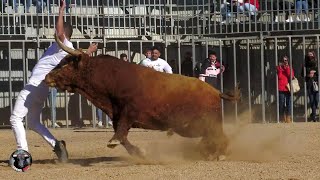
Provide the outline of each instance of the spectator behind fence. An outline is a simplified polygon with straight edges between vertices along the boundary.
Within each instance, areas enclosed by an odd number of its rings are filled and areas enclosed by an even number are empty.
[[[288,22],[293,22],[293,18],[291,16],[289,19],[289,12],[292,10],[294,10],[294,6],[295,0],[275,0],[273,1],[272,2],[271,0],[273,9],[272,8],[273,20],[275,22],[279,22],[279,18],[278,13],[284,12],[285,14],[285,21]]]
[[[145,49],[144,53],[145,57],[145,59],[141,60],[139,63],[140,66],[141,64],[144,60],[152,58],[151,57],[152,51],[150,48],[146,48],[148,49]]]
[[[201,74],[199,75],[199,79],[206,82],[217,89],[220,90],[220,77],[219,75],[224,72],[224,66],[220,64],[220,63],[217,59],[216,53],[214,51],[210,51],[208,55],[208,58],[203,61],[201,68]]]
[[[122,53],[121,55],[120,53],[120,60],[122,60],[128,62],[128,58],[126,54]]]
[[[19,0],[8,0],[10,1],[6,0],[1,0],[0,9],[1,14],[3,12],[5,12],[5,4],[8,3],[8,7],[12,2],[12,6],[13,8],[15,13],[19,12],[18,11],[18,6],[17,2],[19,2]],[[31,2],[31,0],[26,0],[29,1]],[[22,1],[21,3],[23,3]]]
[[[164,60],[160,58],[161,53],[159,48],[154,46],[152,49],[151,59],[148,58],[142,61],[142,62],[139,64],[143,66],[152,68],[157,71],[164,72],[172,74],[173,73],[172,70],[171,66]]]
[[[245,2],[242,1],[244,0],[231,0],[231,2],[224,1],[224,2],[221,6],[221,11],[222,19],[221,23],[227,23],[226,19],[231,17],[231,13],[230,12],[232,12],[236,10],[238,12],[242,12],[246,13],[247,17],[248,15],[252,21],[254,21],[260,6],[259,5],[259,0],[245,0]],[[236,21],[238,21],[237,19]],[[231,11],[230,10],[231,8]]]
[[[98,122],[97,121],[98,128],[103,128],[103,121],[102,123],[103,119],[103,113],[101,109],[97,108],[96,109],[97,118]],[[107,117],[106,122],[107,122],[109,126],[112,126],[113,125],[112,122],[109,117]]]
[[[289,58],[286,56],[284,56],[279,64],[279,66],[277,66],[278,84],[279,98],[279,107],[280,121],[282,122],[289,123],[292,121],[291,116],[291,94],[288,88],[287,87],[288,83],[290,83],[290,78],[293,77],[294,77],[294,73],[293,68],[291,72],[291,69],[289,65]],[[290,75],[291,73],[292,71],[292,76]]]
[[[177,61],[175,59],[171,59],[169,62],[170,67],[171,65],[172,71],[174,74],[178,74],[179,72],[178,73]]]
[[[36,12],[39,13],[43,13],[45,8],[49,8],[47,9],[49,13],[52,13],[52,9],[51,5],[54,4],[54,0],[48,0],[50,1],[44,0],[13,0],[8,2],[12,3],[12,7],[14,8],[14,12],[17,13],[18,11],[19,4],[24,4],[25,6],[25,11],[26,13],[30,13],[30,9],[32,3],[33,4],[36,6]],[[2,2],[0,5],[0,12],[5,12],[4,9],[5,9],[4,5],[9,1],[7,0],[2,0]],[[66,0],[66,13],[69,13],[70,0]],[[47,4],[48,2],[48,6]]]
[[[50,118],[52,122],[52,127],[59,128],[61,127],[57,124],[56,119],[56,101],[57,93],[57,89],[53,87],[50,87],[49,90],[50,92],[48,96],[50,106],[51,118]]]
[[[185,54],[185,58],[183,62],[182,61],[181,70],[181,74],[186,76],[193,77],[193,68],[192,53],[190,52],[186,52]]]
[[[318,107],[318,103],[319,99],[318,94],[318,68],[317,64],[318,64],[314,51],[309,51],[305,58],[306,77],[305,78],[307,88],[307,92],[309,99],[309,104],[312,110],[312,113],[310,114],[309,121],[313,121],[315,122],[317,121],[316,116],[316,111]]]
[[[308,1],[306,0],[296,0],[296,21],[301,21],[303,17],[303,21],[309,22],[310,20],[310,19],[307,14],[308,14]]]

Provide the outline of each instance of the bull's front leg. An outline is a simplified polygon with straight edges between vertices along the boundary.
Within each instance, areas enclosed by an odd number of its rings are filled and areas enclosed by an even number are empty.
[[[109,142],[108,141],[107,147],[112,148],[116,147],[117,145],[121,144],[125,147],[129,154],[134,156],[143,157],[143,155],[144,153],[137,147],[133,145],[128,141],[127,136],[130,128],[132,127],[133,123],[132,118],[123,117],[123,116],[118,119],[116,117],[113,123],[113,127],[115,131],[115,133],[114,135]]]

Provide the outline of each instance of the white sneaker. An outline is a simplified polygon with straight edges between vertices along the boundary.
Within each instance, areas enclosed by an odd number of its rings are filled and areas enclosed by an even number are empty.
[[[56,122],[54,125],[55,128],[60,128],[60,127]]]
[[[102,121],[99,121],[97,124],[99,128],[102,128],[103,126]]]
[[[114,126],[113,125],[112,121],[108,121],[108,125],[110,126]]]
[[[288,22],[294,22],[293,18],[291,17],[290,17],[285,21]]]
[[[226,20],[224,20],[219,23],[223,24],[226,24]]]
[[[277,22],[275,23],[279,22],[278,17],[279,16],[276,16],[274,22]]]
[[[301,20],[297,15],[296,20],[298,22],[302,21]]]
[[[303,20],[306,22],[310,22],[310,19],[311,18],[307,17]]]

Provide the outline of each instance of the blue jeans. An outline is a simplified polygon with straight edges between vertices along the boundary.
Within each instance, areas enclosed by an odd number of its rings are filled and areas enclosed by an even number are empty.
[[[308,1],[302,0],[297,0],[296,3],[296,12],[297,14],[301,14],[304,9],[304,11],[306,14],[308,10]]]
[[[290,92],[279,91],[279,113],[280,117],[284,117],[284,115],[290,115],[291,107],[291,96]]]
[[[56,121],[56,105],[57,89],[55,88],[50,88],[49,99],[50,106],[51,112],[50,110],[51,114],[51,119],[53,125]]]
[[[51,5],[54,3],[54,0],[36,0],[37,13],[42,13],[43,11],[46,7],[48,8],[48,12],[51,13],[52,11]],[[72,0],[66,0],[66,13],[69,13],[70,1]],[[29,5],[29,7],[28,10],[30,7]]]
[[[12,0],[12,5],[14,8],[14,10],[17,14],[18,10],[18,7],[16,3],[18,2],[16,0]],[[7,0],[2,0],[2,6],[1,4],[2,7],[0,11],[1,13],[2,11],[3,8],[3,13],[5,8],[4,5],[9,1]],[[25,0],[21,1],[23,0],[20,0],[20,3],[23,3],[24,1]],[[19,0],[18,1],[19,3]]]
[[[97,108],[96,107],[96,111],[98,122],[101,122],[102,120],[102,116],[103,114],[101,109]]]
[[[247,16],[253,16],[255,15],[257,11],[256,6],[249,3],[245,3],[244,5],[240,6],[238,6],[240,12],[246,12],[247,14]]]
[[[230,7],[231,5],[226,4],[222,4],[221,7],[221,12],[222,20],[226,20],[227,17],[231,17],[231,11],[241,12],[246,12],[247,16],[252,16],[256,14],[257,10],[255,6],[249,3],[246,3],[241,6],[232,6],[230,12]],[[236,9],[232,9],[234,7],[236,7]]]
[[[319,98],[319,92],[314,92],[312,88],[313,87],[309,88],[308,87],[307,93],[308,91],[309,103],[312,110],[312,112],[310,116],[311,119],[314,120],[316,115],[316,111],[318,106]]]

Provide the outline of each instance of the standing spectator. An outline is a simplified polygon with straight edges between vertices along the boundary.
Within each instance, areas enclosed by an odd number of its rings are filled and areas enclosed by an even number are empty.
[[[145,59],[141,60],[139,63],[140,66],[141,64],[144,60],[149,59],[151,58],[152,50],[149,48],[148,48],[144,51]]]
[[[305,16],[304,21],[305,21],[309,22],[310,20],[311,19],[307,16],[308,8],[308,1],[306,0],[296,0],[296,21],[301,21],[302,19],[302,15],[304,14],[304,18]],[[304,10],[304,13],[301,13],[303,12]]]
[[[316,82],[319,86],[318,81],[318,69],[317,65],[318,63],[314,51],[310,51],[305,58],[306,77],[305,78],[307,88],[307,92],[309,99],[309,103],[312,110],[312,112],[310,116],[310,121],[316,121],[316,112],[318,105],[319,98],[318,95],[318,90],[316,89],[314,89],[313,83]]]
[[[6,12],[4,11],[5,9],[5,5],[8,1],[8,3],[12,3],[12,7],[14,8],[14,12],[17,13],[18,12],[18,8],[17,1],[15,0],[10,1],[12,0],[7,1],[9,0],[1,0],[0,8],[0,12]],[[19,3],[19,0],[18,1]]]
[[[208,83],[215,88],[220,90],[220,78],[219,74],[224,72],[224,66],[220,64],[220,63],[217,59],[216,53],[214,51],[210,51],[208,55],[208,58],[204,60],[204,61],[202,64],[199,79]]]
[[[154,46],[152,49],[151,59],[148,58],[144,60],[140,63],[143,67],[144,66],[152,68],[157,71],[164,72],[172,74],[173,73],[172,70],[171,66],[164,60],[160,58],[161,53],[160,52],[159,48]]]
[[[226,18],[231,16],[230,10],[229,10],[231,6],[231,11],[233,11],[232,9],[236,9],[238,13],[239,12],[247,12],[247,14],[253,22],[253,20],[254,20],[258,10],[259,10],[259,0],[245,0],[244,4],[243,1],[244,0],[232,0],[231,3],[230,3],[226,1],[221,5],[221,9],[222,21],[221,23],[226,23]]]
[[[291,16],[289,19],[289,14],[291,9],[292,11],[294,8],[294,0],[276,0],[272,2],[272,10],[273,18],[274,22],[279,22],[278,12],[279,13],[284,11],[285,15],[285,18],[286,22],[293,22],[293,20]]]
[[[237,1],[228,0],[224,0],[220,7],[221,11],[222,20],[221,23],[225,23],[228,22],[233,18],[231,17],[233,12],[237,13],[238,9],[238,5]],[[237,18],[236,21],[237,22],[238,22]]]
[[[171,59],[169,62],[169,64],[172,68],[172,72],[175,74],[176,74],[180,73],[178,71],[177,64],[175,59]]]
[[[287,89],[287,85],[290,81],[290,77],[294,77],[294,73],[292,68],[292,76],[290,75],[291,71],[291,69],[289,65],[289,59],[286,55],[282,58],[282,62],[277,67],[278,83],[279,99],[279,111],[280,117],[284,123],[285,122],[288,123],[292,121],[291,118],[290,114],[291,110],[291,94],[288,88]]]
[[[181,74],[186,76],[193,77],[193,68],[192,53],[190,52],[186,52],[184,61],[182,63],[181,70]]]
[[[121,55],[120,53],[120,60],[122,60],[128,62],[128,58],[126,54],[122,53]]]
[[[194,73],[194,77],[199,78],[199,77],[201,73],[201,67],[203,63],[203,60],[201,60],[197,62],[194,69],[193,68]]]
[[[49,90],[50,91],[49,96],[49,101],[51,112],[50,110],[51,114],[51,118],[50,118],[52,122],[52,127],[59,128],[61,127],[56,123],[56,101],[57,93],[57,89],[53,87],[50,87]]]
[[[103,122],[102,124],[103,118],[103,113],[101,109],[97,108],[96,107],[96,111],[98,123],[97,124],[99,128],[103,128]],[[111,119],[108,117],[107,116],[106,122],[107,122],[109,126],[112,126],[113,125]]]

